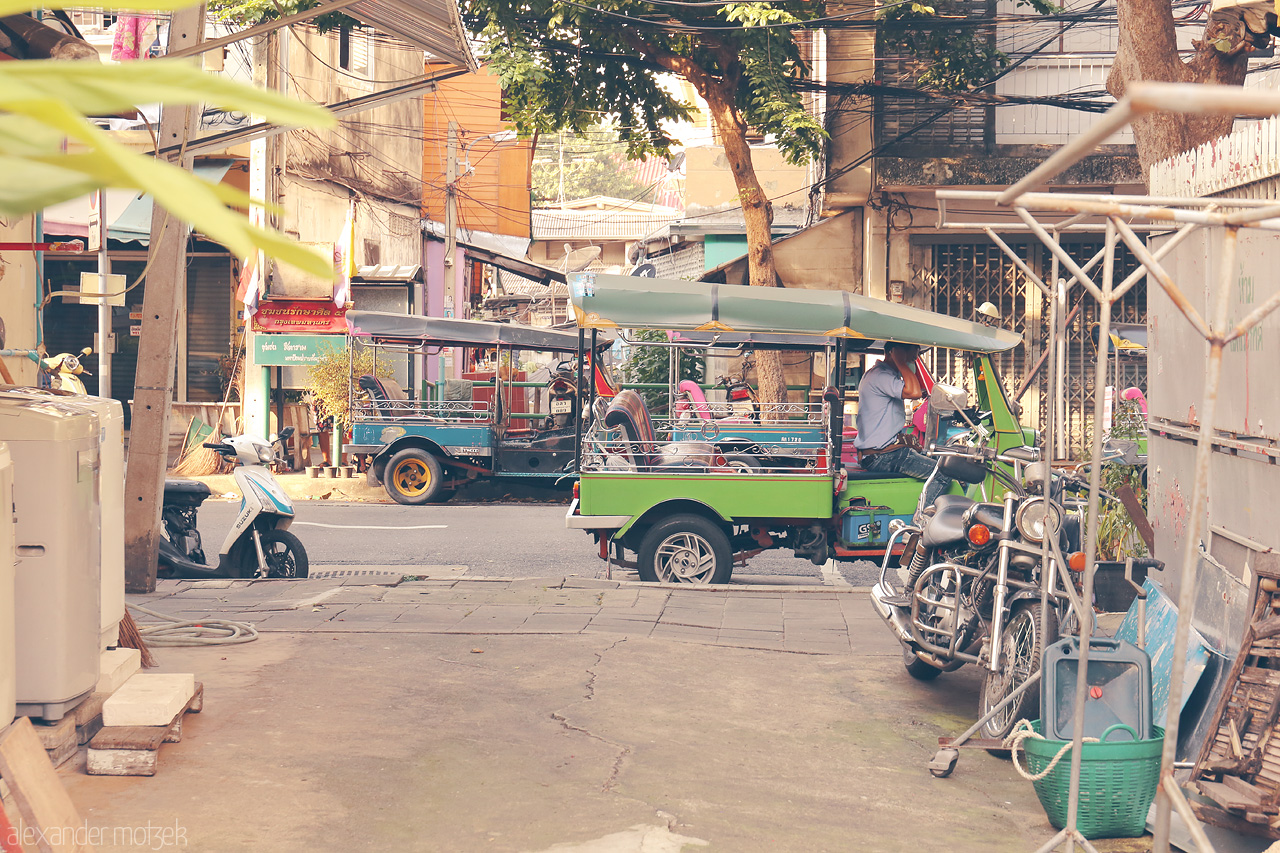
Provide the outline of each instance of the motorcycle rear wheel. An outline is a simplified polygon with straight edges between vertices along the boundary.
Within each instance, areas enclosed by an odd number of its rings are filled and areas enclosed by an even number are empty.
[[[985,668],[980,693],[979,715],[984,716],[1039,670],[1043,649],[1058,639],[1058,622],[1056,612],[1050,607],[1045,623],[1041,624],[1040,614],[1041,606],[1038,601],[1021,601],[1014,605],[1002,632],[1001,644],[1003,665],[998,673]],[[1036,719],[1040,709],[1040,690],[1034,687],[1029,689],[984,724],[981,730],[981,737],[1004,740],[1021,719]]]

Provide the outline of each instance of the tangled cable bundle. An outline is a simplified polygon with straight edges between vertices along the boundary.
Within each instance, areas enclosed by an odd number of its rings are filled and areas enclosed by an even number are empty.
[[[253,624],[221,619],[184,620],[152,610],[140,605],[128,604],[129,608],[160,620],[161,624],[138,625],[138,632],[149,646],[205,646],[247,643],[257,639],[259,634]]]

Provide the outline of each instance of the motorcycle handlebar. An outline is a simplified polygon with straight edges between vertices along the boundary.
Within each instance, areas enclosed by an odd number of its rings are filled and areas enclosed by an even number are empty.
[[[211,449],[222,452],[233,452],[233,449],[228,445],[222,442],[214,443],[205,442],[201,445],[207,449]]]

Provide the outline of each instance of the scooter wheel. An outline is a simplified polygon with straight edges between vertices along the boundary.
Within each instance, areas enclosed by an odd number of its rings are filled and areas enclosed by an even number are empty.
[[[306,578],[309,573],[309,564],[305,550],[300,540],[287,530],[271,529],[260,532],[262,547],[268,570],[267,578],[290,579]],[[242,576],[254,577],[258,571],[257,552],[250,541],[244,552],[245,556],[241,571]]]

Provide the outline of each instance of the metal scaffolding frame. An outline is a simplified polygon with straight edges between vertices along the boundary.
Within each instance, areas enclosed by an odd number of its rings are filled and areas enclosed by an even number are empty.
[[[1280,205],[1274,201],[1219,198],[1183,198],[1035,192],[1082,158],[1113,133],[1148,113],[1210,114],[1257,118],[1280,115],[1280,93],[1229,86],[1137,82],[1090,130],[1066,144],[1024,178],[1001,192],[938,190],[940,228],[982,231],[1049,297],[1054,404],[1047,409],[1050,436],[1062,401],[1063,320],[1067,291],[1078,284],[1101,305],[1099,341],[1107,341],[1112,307],[1144,274],[1156,282],[1195,331],[1208,343],[1188,538],[1182,560],[1168,714],[1157,795],[1153,850],[1168,853],[1171,812],[1176,809],[1203,853],[1213,849],[1173,776],[1186,656],[1195,604],[1197,545],[1205,536],[1210,461],[1224,347],[1248,332],[1280,306],[1280,291],[1231,327],[1227,321],[1239,228],[1280,231]],[[1222,252],[1212,318],[1203,317],[1160,263],[1163,258],[1194,231],[1208,228],[1219,237]],[[1054,265],[1048,284],[1038,278],[994,231],[1009,226],[948,220],[947,200],[985,201],[1014,210],[1024,226],[1052,253]],[[1036,852],[1081,848],[1097,853],[1077,829],[1084,703],[1092,619],[1082,618],[1067,826]],[[1083,601],[1092,601],[1096,555],[1101,465],[1091,465]],[[1104,250],[1082,267],[1063,250],[1059,238],[1063,230],[1100,229],[1105,235]],[[1122,242],[1143,266],[1117,284],[1113,277],[1117,242]],[[1103,440],[1103,395],[1095,394],[1091,458],[1100,460]],[[1138,234],[1152,231],[1172,234],[1156,252],[1150,251]],[[1095,387],[1104,386],[1107,358],[1097,359]],[[1101,261],[1101,283],[1091,278],[1091,270]],[[1068,217],[1045,225],[1035,215],[1059,217]],[[1059,279],[1058,264],[1070,274],[1070,280]]]

